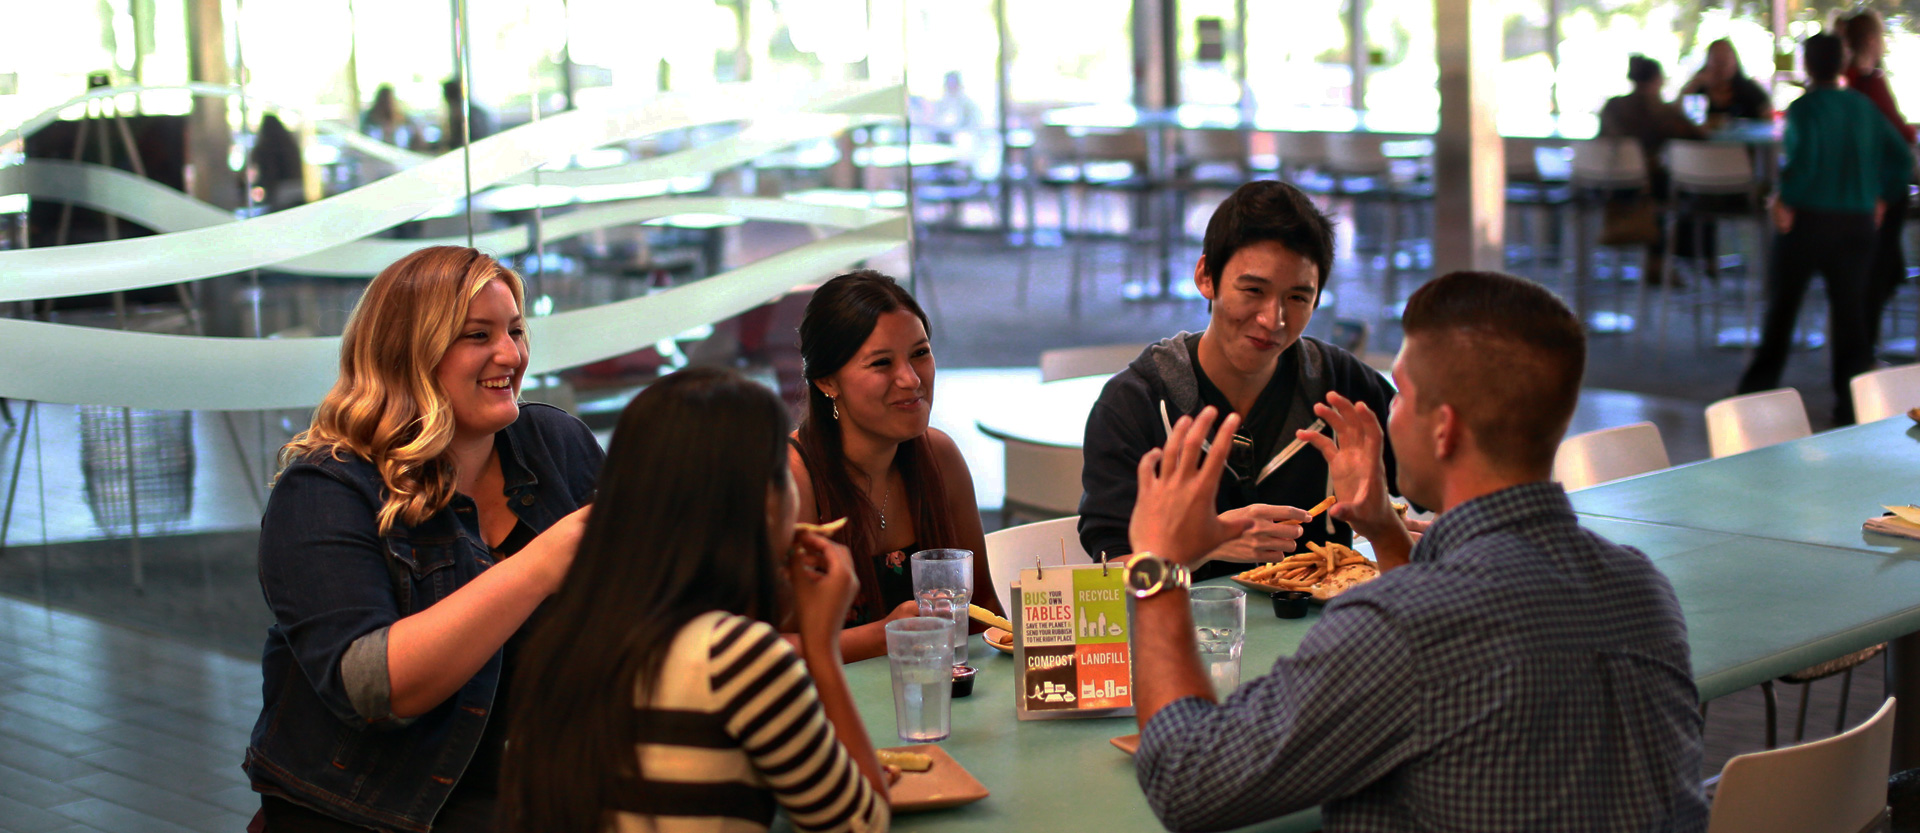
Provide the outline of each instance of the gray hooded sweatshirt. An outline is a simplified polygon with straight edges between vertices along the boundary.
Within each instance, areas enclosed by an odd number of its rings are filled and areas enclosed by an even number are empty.
[[[1113,558],[1133,552],[1126,532],[1137,489],[1137,466],[1142,454],[1164,444],[1172,423],[1184,415],[1198,414],[1203,404],[1191,347],[1201,335],[1184,332],[1147,347],[1127,368],[1109,380],[1089,416],[1085,433],[1079,532],[1084,549],[1096,560],[1103,551]],[[1368,405],[1380,419],[1383,432],[1394,390],[1384,377],[1345,350],[1304,336],[1282,356],[1281,368],[1293,367],[1292,394],[1284,413],[1281,436],[1290,438],[1295,430],[1308,428],[1316,418],[1311,409],[1331,391]],[[1309,508],[1331,492],[1326,462],[1316,450],[1307,447],[1257,483],[1258,471],[1245,472],[1248,482],[1234,472],[1224,473],[1216,507],[1221,512],[1258,503]],[[1329,517],[1306,526],[1302,541],[1352,543],[1351,528]],[[1240,566],[1209,563],[1194,575],[1197,580],[1240,571]],[[1390,447],[1386,453],[1387,480],[1392,484],[1396,465]],[[1262,449],[1256,455],[1263,465],[1281,448]]]

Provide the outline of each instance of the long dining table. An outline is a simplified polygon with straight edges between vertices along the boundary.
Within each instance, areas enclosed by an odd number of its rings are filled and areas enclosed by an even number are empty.
[[[1891,643],[1888,693],[1899,696],[1895,769],[1920,765],[1920,557],[1920,542],[1863,531],[1860,524],[1886,505],[1915,503],[1920,491],[1920,428],[1900,417],[1820,434],[1729,457],[1688,464],[1571,493],[1584,525],[1612,540],[1644,551],[1673,584],[1687,622],[1694,677],[1703,702],[1884,642]],[[1020,721],[1015,718],[1013,660],[989,649],[975,636],[971,652],[979,672],[972,697],[955,700],[946,750],[992,793],[974,804],[900,817],[897,828],[918,831],[1030,829],[1160,830],[1138,787],[1131,759],[1108,741],[1138,731],[1132,718]],[[1249,599],[1242,679],[1252,679],[1298,646],[1319,615],[1317,607],[1305,620],[1280,620],[1257,596]],[[889,673],[884,658],[848,665],[849,684],[876,743],[896,743]],[[1311,809],[1247,829],[1263,831],[1317,830],[1319,813]],[[1078,446],[1062,429],[1059,435],[1022,438]]]

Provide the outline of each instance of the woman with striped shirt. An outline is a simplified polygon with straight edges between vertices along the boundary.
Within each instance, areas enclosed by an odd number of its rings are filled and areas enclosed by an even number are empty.
[[[847,548],[811,532],[794,533],[798,501],[785,446],[788,423],[783,403],[769,390],[724,370],[692,369],[665,377],[638,395],[623,413],[598,482],[598,500],[565,583],[542,615],[523,657],[501,789],[501,825],[506,831],[638,831],[723,833],[766,830],[779,809],[801,831],[885,831],[889,823],[885,776],[848,691],[842,667],[838,633],[858,589]],[[778,636],[779,629],[800,633],[798,650]]]

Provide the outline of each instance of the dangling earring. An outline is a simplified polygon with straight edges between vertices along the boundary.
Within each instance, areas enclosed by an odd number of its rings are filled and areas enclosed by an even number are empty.
[[[837,408],[837,400],[829,396],[830,402],[830,406],[832,410],[832,416],[836,421],[840,419],[840,415]]]

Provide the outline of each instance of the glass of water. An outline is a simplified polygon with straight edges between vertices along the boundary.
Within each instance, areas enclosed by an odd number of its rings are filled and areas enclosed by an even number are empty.
[[[962,549],[931,549],[913,553],[910,558],[914,593],[921,616],[946,618],[951,624],[952,665],[965,665],[968,660],[968,609],[973,581],[973,552]]]
[[[895,706],[897,731],[901,739],[913,743],[935,742],[948,738],[953,666],[949,636],[951,620],[937,617],[914,617],[888,622],[885,629]]]
[[[1236,689],[1240,681],[1240,663],[1245,634],[1245,592],[1236,586],[1203,586],[1192,588],[1189,594],[1200,656],[1212,682],[1217,697],[1223,700]]]

